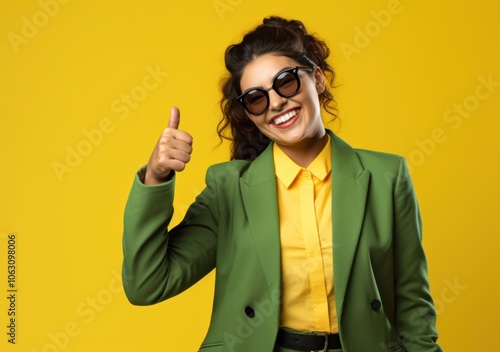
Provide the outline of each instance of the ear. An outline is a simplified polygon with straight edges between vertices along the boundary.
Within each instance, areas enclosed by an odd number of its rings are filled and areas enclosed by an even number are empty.
[[[321,68],[318,66],[317,65],[314,69],[314,74],[316,89],[319,95],[323,93],[326,89],[326,87],[324,77]]]

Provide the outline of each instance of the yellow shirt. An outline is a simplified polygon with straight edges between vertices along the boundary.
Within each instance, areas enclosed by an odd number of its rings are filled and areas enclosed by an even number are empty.
[[[277,192],[279,211],[281,253],[282,295],[280,326],[301,331],[319,331],[333,333],[338,333],[338,324],[334,297],[333,276],[332,224],[331,209],[331,142],[329,137],[328,143],[322,151],[305,170],[296,164],[275,144],[273,149],[275,169],[277,180]]]

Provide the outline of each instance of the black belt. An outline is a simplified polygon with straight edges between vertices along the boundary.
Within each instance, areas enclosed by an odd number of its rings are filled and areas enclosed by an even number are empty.
[[[302,351],[326,351],[329,349],[341,349],[340,338],[338,334],[329,334],[321,332],[307,333],[292,332],[292,331],[280,329],[277,336],[276,345],[286,348]]]

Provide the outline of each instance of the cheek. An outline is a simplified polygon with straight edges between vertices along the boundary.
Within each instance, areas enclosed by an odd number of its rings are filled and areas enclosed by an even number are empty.
[[[317,103],[319,100],[319,95],[318,93],[314,82],[309,82],[309,81],[301,87],[301,94],[299,95],[303,96],[304,101],[306,101],[309,103]]]
[[[314,106],[315,104],[316,110],[320,111],[321,109],[319,96],[317,95],[316,95],[312,97],[313,102]]]
[[[267,117],[262,116],[257,119],[252,119],[252,121],[259,131],[268,138],[272,140],[272,128],[264,121],[267,121]]]
[[[320,107],[319,96],[313,92],[307,93],[309,94],[305,94],[302,99],[302,104],[306,106],[308,111],[309,110],[313,112],[321,111]]]
[[[265,124],[266,119],[264,116],[252,117],[254,116],[249,116],[249,118],[254,125],[262,132],[263,132],[263,128],[267,127],[266,126],[266,122]]]

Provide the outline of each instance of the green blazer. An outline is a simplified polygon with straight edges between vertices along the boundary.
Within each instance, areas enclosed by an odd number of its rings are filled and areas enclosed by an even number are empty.
[[[212,166],[207,171],[205,188],[190,207],[181,223],[167,232],[173,212],[174,179],[161,185],[145,186],[136,176],[125,210],[123,245],[123,285],[129,301],[137,306],[154,304],[179,294],[216,268],[216,283],[211,321],[207,334],[200,348],[201,352],[272,352],[279,325],[280,305],[280,250],[278,213],[272,144],[253,162],[236,160]],[[421,219],[414,191],[405,161],[402,157],[384,153],[354,149],[329,130],[332,143],[332,203],[334,282],[340,337],[344,352],[409,351],[440,351],[435,325],[436,313],[429,290],[426,260],[421,241]]]

